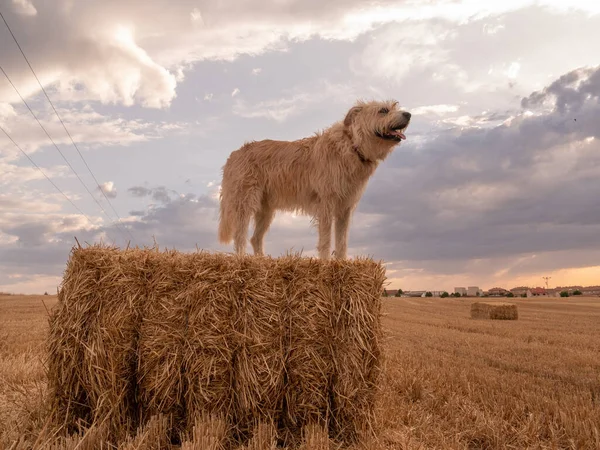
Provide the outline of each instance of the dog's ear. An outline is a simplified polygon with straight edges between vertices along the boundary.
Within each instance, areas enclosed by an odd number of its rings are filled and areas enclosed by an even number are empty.
[[[343,122],[344,126],[348,127],[351,125],[355,118],[358,113],[362,110],[362,106],[353,106],[348,112]]]

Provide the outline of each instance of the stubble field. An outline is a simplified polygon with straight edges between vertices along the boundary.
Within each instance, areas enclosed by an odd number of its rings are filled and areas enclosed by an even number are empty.
[[[472,299],[392,298],[384,300],[384,318],[386,363],[377,408],[380,442],[370,443],[370,448],[417,449],[600,449],[600,298],[518,299],[519,321],[470,320],[469,313]],[[31,448],[44,424],[45,377],[43,355],[43,346],[47,330],[47,311],[56,304],[55,296],[0,296],[0,449]]]

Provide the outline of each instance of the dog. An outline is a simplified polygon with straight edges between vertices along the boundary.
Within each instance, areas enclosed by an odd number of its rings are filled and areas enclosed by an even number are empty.
[[[398,101],[366,101],[358,100],[347,112],[343,120],[337,122],[312,136],[292,141],[266,140],[247,142],[231,153],[222,169],[218,239],[224,245],[234,240],[234,250],[239,256],[245,253],[250,220],[254,218],[255,228],[250,241],[255,255],[264,255],[263,241],[277,211],[289,211],[312,216],[318,227],[318,254],[321,259],[328,259],[330,255],[332,225],[335,229],[335,244],[334,257],[341,259],[346,259],[349,227],[351,216],[365,189],[368,181],[378,166],[405,137],[405,132],[410,122],[411,114],[398,108]]]

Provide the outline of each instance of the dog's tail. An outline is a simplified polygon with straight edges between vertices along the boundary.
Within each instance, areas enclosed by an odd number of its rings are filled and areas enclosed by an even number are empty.
[[[218,239],[221,243],[226,244],[230,242],[233,238],[234,229],[233,222],[235,219],[235,214],[232,214],[230,206],[225,197],[226,193],[224,191],[222,185],[220,196],[220,211],[218,231]]]

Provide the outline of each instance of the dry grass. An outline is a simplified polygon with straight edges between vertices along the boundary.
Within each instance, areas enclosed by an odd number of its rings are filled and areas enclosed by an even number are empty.
[[[508,320],[518,320],[518,310],[517,305],[513,303],[495,302],[474,302],[471,306],[471,318],[476,319]]]
[[[469,318],[470,299],[384,299],[384,321],[386,361],[376,411],[380,442],[371,443],[369,449],[600,449],[600,298],[538,299],[515,300],[519,310],[519,321],[474,321]],[[47,332],[47,314],[41,301],[51,308],[56,302],[56,297],[0,297],[0,448],[31,448],[44,423],[43,395],[46,391],[41,347]],[[221,449],[224,424],[217,418],[199,418],[183,449]],[[149,443],[160,437],[161,420],[156,418],[123,448],[154,448]],[[302,450],[322,450],[334,448],[319,427],[305,430]],[[247,444],[250,449],[260,439],[269,441],[269,424],[262,424],[260,436]],[[80,444],[79,448],[93,448],[94,433],[88,433],[88,446]],[[56,449],[74,448],[78,439],[73,439]],[[95,436],[101,436],[103,430],[96,430]]]

